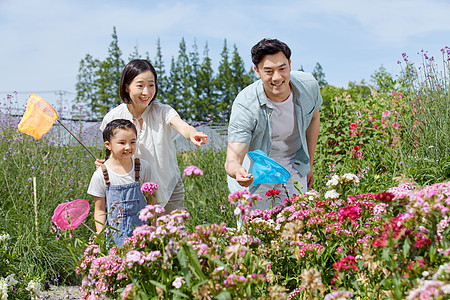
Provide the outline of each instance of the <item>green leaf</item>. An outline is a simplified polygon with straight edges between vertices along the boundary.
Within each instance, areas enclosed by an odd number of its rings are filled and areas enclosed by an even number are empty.
[[[232,299],[230,293],[228,291],[222,290],[222,292],[216,296],[215,295],[215,299],[222,300],[230,300]]]
[[[159,287],[165,291],[166,291],[166,286],[159,282],[149,279],[149,282],[158,287]]]
[[[190,298],[191,297],[183,293],[178,290],[175,289],[172,289],[168,291],[176,295],[186,298]]]
[[[436,250],[436,246],[433,244],[431,244],[430,247],[429,251],[430,259],[430,263],[434,263],[435,259]]]
[[[406,259],[408,256],[411,246],[410,242],[409,237],[406,237],[406,238],[403,245],[403,257]]]
[[[201,266],[197,256],[197,254],[191,245],[187,243],[183,243],[182,247],[184,248],[186,252],[189,259],[190,264],[189,265],[191,270],[193,271],[197,278],[198,278],[205,281],[206,277],[201,268]]]
[[[185,280],[188,287],[190,288],[192,284],[191,280],[192,276],[192,275],[189,271],[187,255],[186,250],[184,247],[181,247],[178,252],[177,255],[178,260],[182,269],[183,273],[184,280]]]

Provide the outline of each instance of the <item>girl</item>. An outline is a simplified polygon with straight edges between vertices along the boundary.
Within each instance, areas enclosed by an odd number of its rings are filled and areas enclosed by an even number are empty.
[[[164,207],[167,213],[183,207],[184,189],[177,162],[176,151],[174,139],[177,132],[197,146],[207,143],[207,136],[182,120],[176,111],[168,105],[162,104],[154,100],[158,92],[157,73],[149,61],[137,59],[129,62],[123,71],[120,84],[120,96],[123,103],[106,114],[100,127],[101,131],[105,129],[106,124],[115,119],[122,118],[132,121],[138,129],[136,157],[146,160],[151,164],[151,168],[154,172],[154,177],[152,181],[158,184],[159,188],[156,192],[156,198],[159,204]],[[95,165],[99,165],[102,161],[97,161]]]
[[[91,179],[87,194],[93,195],[95,200],[95,205],[94,218],[96,222],[96,229],[99,234],[105,226],[105,223],[118,230],[111,233],[114,242],[119,246],[123,245],[123,240],[131,235],[134,228],[144,224],[138,217],[138,212],[147,205],[147,201],[144,197],[140,189],[141,185],[139,179],[141,178],[143,183],[151,180],[151,170],[149,164],[144,160],[135,159],[137,132],[136,128],[131,121],[123,119],[116,119],[107,124],[103,131],[103,138],[106,149],[106,160],[102,166],[95,171]]]

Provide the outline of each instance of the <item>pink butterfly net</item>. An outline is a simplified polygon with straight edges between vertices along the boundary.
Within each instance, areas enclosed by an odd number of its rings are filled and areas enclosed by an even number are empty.
[[[83,199],[78,199],[73,201],[64,203],[58,205],[54,212],[52,219],[53,223],[54,223],[61,229],[75,229],[81,224],[88,214],[90,210],[90,206],[88,201]]]

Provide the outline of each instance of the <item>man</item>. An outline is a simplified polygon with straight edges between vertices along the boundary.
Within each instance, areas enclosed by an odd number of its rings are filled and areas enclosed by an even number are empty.
[[[250,151],[261,150],[288,170],[291,176],[286,185],[290,196],[300,193],[295,189],[293,181],[299,182],[304,193],[311,188],[314,180],[313,169],[314,154],[317,143],[320,122],[319,111],[322,101],[318,84],[312,75],[297,71],[291,71],[291,51],[286,44],[276,39],[263,39],[251,49],[252,61],[257,75],[260,79],[247,87],[239,93],[233,104],[228,130],[228,144],[225,168],[228,175],[230,192],[249,187],[252,183],[253,179],[250,173],[250,162],[246,154]],[[250,192],[259,194],[263,199],[252,209],[267,209],[274,205],[279,205],[281,201],[270,203],[265,196],[266,191],[274,188],[281,189],[281,185],[271,184],[263,184],[258,186],[251,186]]]

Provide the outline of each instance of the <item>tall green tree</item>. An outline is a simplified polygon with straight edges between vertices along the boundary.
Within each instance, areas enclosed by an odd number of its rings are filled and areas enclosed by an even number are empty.
[[[122,53],[119,47],[117,34],[115,26],[113,28],[112,40],[108,49],[108,56],[103,60],[94,59],[89,54],[81,61],[76,88],[77,90],[77,100],[80,102],[87,102],[91,109],[94,118],[100,118],[117,105],[121,103],[119,95],[119,87],[121,74],[124,67],[124,63],[121,57]]]
[[[312,74],[318,82],[319,86],[321,89],[325,87],[328,84],[325,78],[325,74],[321,65],[317,62],[312,72]]]
[[[129,62],[130,61],[137,59],[140,59],[141,57],[141,55],[140,54],[137,46],[136,45],[133,49],[133,52],[131,52],[128,58]]]
[[[167,83],[166,92],[166,96],[163,100],[163,102],[169,105],[173,108],[179,112],[182,106],[182,103],[180,103],[179,98],[179,92],[180,80],[179,75],[174,57],[172,55],[171,61],[171,65]]]
[[[370,82],[374,84],[375,90],[376,88],[378,92],[385,93],[390,93],[395,89],[396,89],[397,84],[397,80],[393,78],[392,74],[391,74],[385,69],[383,65],[371,75]]]
[[[179,82],[177,94],[177,100],[180,104],[179,107],[178,112],[183,119],[190,120],[192,119],[190,107],[193,96],[192,95],[192,68],[188,56],[186,43],[183,37],[179,45],[178,56],[176,62],[176,70]]]
[[[95,91],[95,86],[96,74],[99,63],[97,59],[93,58],[91,54],[86,54],[85,58],[81,59],[77,78],[76,89],[77,93],[76,98],[77,103],[86,105],[91,109],[99,105],[99,101],[98,96]],[[91,119],[93,116],[91,112]]]
[[[154,60],[154,64],[153,65],[157,74],[158,78],[157,80],[158,82],[158,92],[157,99],[161,101],[161,102],[165,102],[167,97],[167,93],[168,85],[169,85],[167,76],[165,71],[165,67],[161,48],[160,40],[158,37],[157,44],[156,55]]]
[[[198,47],[195,38],[192,46],[192,50],[189,54],[190,68],[191,69],[190,80],[192,92],[189,110],[190,119],[193,121],[201,121],[202,116],[202,99],[201,101],[202,88],[200,85],[200,73],[201,69],[200,60],[200,56],[198,51]]]
[[[209,56],[209,52],[208,43],[206,43],[203,52],[203,56],[201,64],[199,69],[197,73],[196,84],[196,95],[199,97],[193,100],[194,104],[193,107],[195,110],[196,116],[195,121],[207,121],[211,120],[213,115],[217,114],[216,97],[216,92],[213,84],[214,80],[214,72],[212,66],[212,61]]]
[[[217,92],[217,104],[218,112],[225,112],[229,109],[227,107],[232,104],[235,96],[231,88],[233,79],[229,59],[229,52],[226,39],[225,38],[223,49],[221,53],[221,60],[218,69],[218,74],[215,79],[214,84],[215,88]]]
[[[108,49],[108,55],[105,60],[101,62],[98,70],[96,84],[99,93],[101,106],[97,108],[100,114],[103,115],[122,102],[119,96],[119,89],[121,74],[125,65],[121,57],[122,53],[118,44],[118,38],[115,26],[113,29],[112,40]]]
[[[253,82],[253,78],[247,73],[245,69],[245,65],[243,59],[239,55],[238,50],[236,45],[234,45],[230,69],[231,69],[231,82],[230,91],[234,101],[234,99],[240,91]]]

